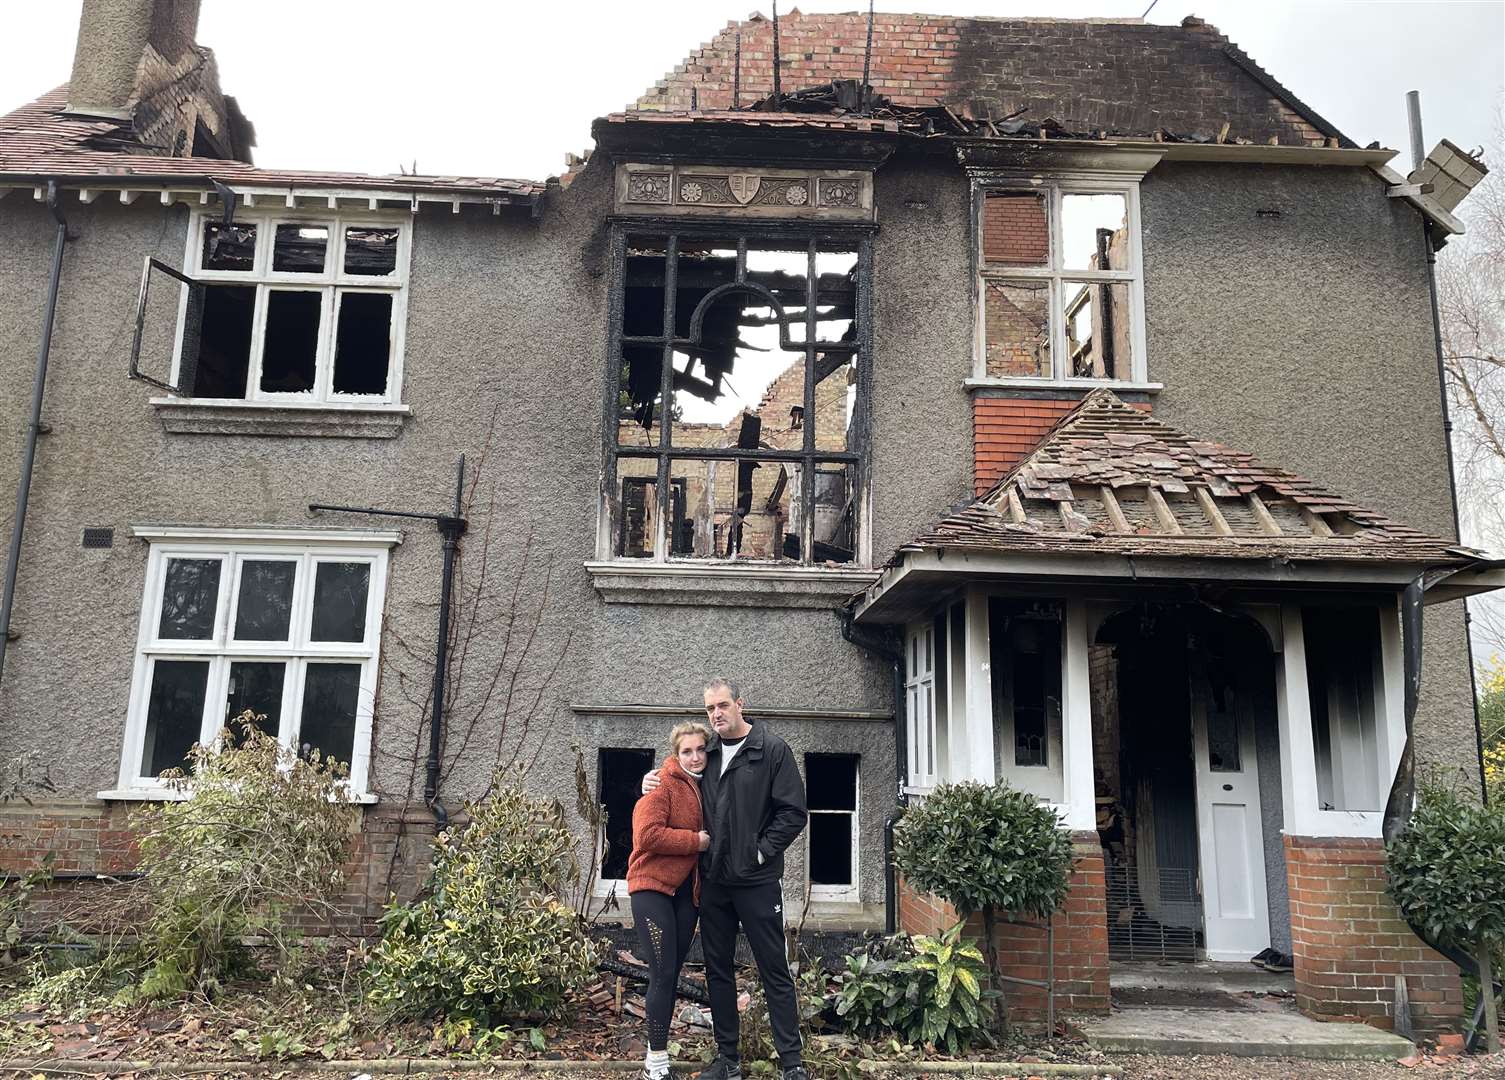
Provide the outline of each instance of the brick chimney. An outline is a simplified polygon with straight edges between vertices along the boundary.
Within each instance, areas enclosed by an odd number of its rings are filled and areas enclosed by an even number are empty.
[[[200,0],[84,0],[66,109],[69,114],[131,119],[137,102],[173,80],[182,71],[184,58],[194,50]]]

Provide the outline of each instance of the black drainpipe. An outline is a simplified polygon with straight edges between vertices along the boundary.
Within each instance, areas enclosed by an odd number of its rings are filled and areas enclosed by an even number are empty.
[[[1430,219],[1424,217],[1423,222],[1429,292],[1433,325],[1440,398],[1448,471],[1451,506],[1455,527],[1455,538],[1461,542],[1461,524],[1452,439],[1452,428],[1446,382],[1446,374],[1436,277],[1436,252],[1433,240],[1433,225]],[[1475,666],[1472,651],[1471,615],[1465,598],[1463,614],[1469,678],[1481,799],[1488,805],[1488,794],[1483,755],[1484,751]]]
[[[3,668],[9,637],[22,540],[38,438],[44,430],[41,415],[65,246],[69,238],[67,224],[59,206],[57,180],[48,180],[46,204],[57,224],[56,236],[43,324],[34,377],[30,413],[18,484],[15,509],[5,572],[3,601],[0,601],[0,676],[3,676]]]
[[[1425,573],[1418,575],[1403,591],[1401,601],[1404,689],[1403,713],[1405,736],[1402,753],[1382,817],[1382,836],[1386,849],[1408,829],[1414,807],[1416,770],[1413,737],[1414,718],[1419,699],[1423,635],[1423,604],[1425,591],[1456,573],[1456,569],[1429,576]],[[1479,969],[1476,959],[1464,951],[1439,942],[1425,927],[1407,919],[1408,925],[1419,939],[1453,963],[1465,976],[1478,977]],[[1466,1049],[1472,1051],[1481,1037],[1484,1004],[1482,995],[1476,1007],[1471,1030],[1467,1038]],[[1505,569],[1505,560],[1481,561],[1466,569],[1486,570]],[[1496,993],[1500,993],[1501,983],[1495,981]]]
[[[439,796],[441,753],[445,715],[445,696],[448,668],[450,611],[455,561],[460,537],[465,533],[468,523],[462,515],[465,471],[465,458],[463,454],[458,459],[455,491],[451,514],[438,514],[314,503],[309,505],[310,512],[326,511],[428,520],[435,523],[443,539],[443,557],[439,619],[430,714],[429,747],[425,765],[424,801],[434,812],[436,833],[442,831],[449,825],[449,815]]]
[[[898,928],[897,905],[897,876],[893,859],[895,827],[906,804],[905,786],[907,756],[902,637],[896,647],[891,634],[881,638],[854,628],[854,615],[849,606],[838,610],[844,640],[889,662],[892,672],[896,781],[896,809],[888,815],[884,822],[885,912],[885,933],[894,934]]]

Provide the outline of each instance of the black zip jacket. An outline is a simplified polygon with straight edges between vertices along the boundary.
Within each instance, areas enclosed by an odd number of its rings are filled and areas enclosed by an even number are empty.
[[[791,750],[785,742],[759,722],[754,722],[741,749],[736,753],[722,776],[722,748],[719,744],[710,752],[700,786],[711,845],[700,857],[705,881],[730,886],[757,885],[782,878],[785,848],[800,834],[807,822],[805,789]]]

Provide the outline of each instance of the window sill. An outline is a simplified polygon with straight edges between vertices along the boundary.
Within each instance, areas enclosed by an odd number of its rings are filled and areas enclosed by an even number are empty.
[[[606,603],[630,603],[808,609],[835,609],[878,579],[877,571],[818,567],[740,566],[732,564],[691,564],[614,562],[586,562],[593,584]]]
[[[963,386],[969,391],[996,389],[1019,389],[1086,392],[1099,388],[1106,388],[1118,392],[1153,394],[1165,389],[1163,383],[1113,380],[1055,379],[1020,377],[974,377],[964,380]]]
[[[276,403],[253,401],[160,397],[149,399],[166,432],[176,434],[237,435],[387,439],[398,437],[411,408],[404,404]]]
[[[182,802],[192,798],[191,793],[164,787],[156,788],[122,788],[97,792],[96,797],[105,802]],[[371,793],[351,795],[350,802],[359,805],[375,805],[380,801],[379,796]]]

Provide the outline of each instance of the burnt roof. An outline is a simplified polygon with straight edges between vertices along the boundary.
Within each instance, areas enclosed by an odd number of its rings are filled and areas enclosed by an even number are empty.
[[[1356,145],[1265,71],[1211,25],[1192,17],[1173,27],[1136,20],[954,17],[917,14],[875,15],[869,82],[874,92],[901,109],[949,108],[965,117],[1024,117],[1030,126],[1131,138],[1168,134],[1200,140],[1218,138],[1227,124],[1227,140],[1290,145]],[[741,23],[732,22],[636,101],[633,111],[730,110],[765,101],[772,89],[773,23],[759,14]],[[797,11],[779,19],[782,92],[863,77],[867,14],[803,14]],[[741,37],[740,101],[733,102],[738,33]]]
[[[1252,455],[1188,435],[1123,402],[1107,389],[1096,389],[1059,422],[1015,469],[982,497],[899,549],[891,565],[901,564],[906,551],[963,550],[998,553],[1159,556],[1347,562],[1401,562],[1434,565],[1464,565],[1483,555],[1358,505],[1299,475],[1262,463]]]
[[[334,188],[404,192],[449,192],[508,198],[534,199],[544,194],[543,182],[489,177],[381,175],[348,172],[266,169],[237,160],[165,156],[162,149],[140,144],[128,121],[74,116],[64,113],[68,89],[66,84],[0,118],[0,178],[98,179],[103,183],[127,183],[134,178],[190,184],[213,179],[228,184]]]

